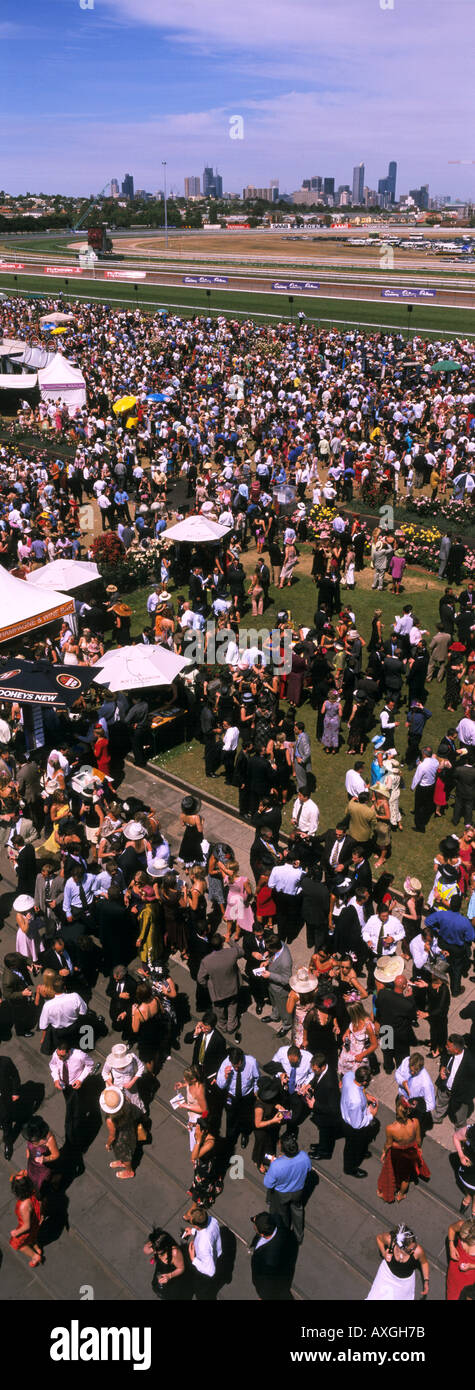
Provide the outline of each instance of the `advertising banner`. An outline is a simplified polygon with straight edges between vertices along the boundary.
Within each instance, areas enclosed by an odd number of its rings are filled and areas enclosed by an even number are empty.
[[[182,283],[185,285],[228,285],[228,277],[212,275],[187,275],[182,278]]]
[[[291,291],[298,292],[318,290],[321,283],[309,280],[303,281],[284,280],[286,281],[280,281],[272,282],[272,289],[276,291],[287,292]]]
[[[429,288],[416,288],[408,287],[399,289],[387,288],[382,290],[381,295],[383,298],[394,299],[408,300],[430,298],[436,298],[437,290]]]
[[[73,275],[80,275],[83,273],[81,268],[74,266],[45,266],[44,269],[45,274],[52,275],[58,275],[66,277]]]
[[[116,271],[112,270],[106,270],[103,277],[109,280],[130,281],[134,282],[138,280],[142,280],[146,279],[146,272],[120,270]]]

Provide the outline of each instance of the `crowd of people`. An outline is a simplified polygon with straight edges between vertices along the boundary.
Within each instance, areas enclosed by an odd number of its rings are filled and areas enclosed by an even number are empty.
[[[381,1070],[395,1081],[394,1119],[386,1125],[376,1195],[388,1205],[406,1200],[412,1184],[432,1180],[423,1150],[425,1136],[447,1116],[453,1127],[453,1163],[463,1211],[450,1228],[447,1298],[473,1297],[475,1250],[475,1003],[459,1011],[472,1031],[450,1030],[448,1014],[472,969],[475,911],[475,589],[459,568],[449,579],[428,633],[407,596],[388,631],[377,608],[367,643],[359,632],[357,581],[369,560],[375,588],[400,594],[405,569],[404,534],[388,526],[372,531],[347,509],[368,477],[384,479],[392,496],[440,476],[471,497],[475,390],[471,343],[456,341],[449,347],[460,367],[456,386],[430,374],[442,346],[387,333],[332,332],[304,323],[272,327],[207,320],[155,319],[101,305],[76,306],[67,351],[88,380],[88,406],[73,418],[57,402],[22,408],[0,443],[0,563],[21,577],[54,558],[91,558],[94,532],[116,534],[124,552],[159,540],[158,582],[148,595],[143,630],[131,638],[132,611],[116,585],[105,584],[77,599],[73,616],[22,643],[22,655],[66,666],[94,665],[107,647],[137,640],[185,652],[195,634],[204,633],[202,660],[171,692],[203,746],[205,783],[221,774],[237,791],[240,818],[254,828],[249,871],[230,843],[210,840],[199,793],[184,795],[174,841],[163,833],[156,810],[122,788],[124,753],[144,766],[150,751],[151,704],[143,694],[87,693],[69,714],[4,702],[0,720],[0,840],[15,874],[15,949],[5,952],[0,1007],[0,1115],[7,1161],[23,1132],[26,1168],[12,1175],[16,1221],[10,1244],[40,1264],[68,1185],[83,1172],[85,1155],[101,1127],[117,1180],[139,1180],[142,1148],[153,1143],[153,1098],[181,1039],[192,1045],[192,1056],[170,1100],[178,1122],[185,1113],[190,1149],[190,1185],[181,1241],[155,1226],[144,1249],[154,1264],[153,1287],[159,1298],[216,1298],[223,1256],[219,1222],[211,1209],[230,1180],[230,1167],[248,1146],[264,1198],[250,1243],[254,1289],[261,1300],[289,1298],[312,1191],[312,1162],[331,1164],[342,1140],[344,1183],[369,1179],[364,1160],[381,1127],[371,1081]],[[416,834],[451,810],[453,829],[441,838],[424,886],[410,866],[399,890],[387,868],[393,837],[404,829],[399,802],[404,767],[410,771]],[[413,1299],[418,1268],[426,1297],[431,1265],[415,1233],[402,1225],[377,1236],[381,1262],[369,1299]],[[65,1103],[64,1142],[59,1142],[35,1107],[19,1122],[24,1082],[7,1050],[13,1034],[36,1040]],[[299,573],[301,546],[312,534],[316,609],[303,626],[293,622],[291,609],[278,609],[267,645],[239,647],[243,618],[260,616]],[[228,528],[220,546],[192,551],[162,539],[170,518],[189,506]],[[320,761],[345,757],[346,813],[333,824],[331,805],[319,806]],[[3,334],[37,343],[39,307],[20,300],[2,307]],[[427,744],[428,684],[445,681],[446,732]],[[241,1047],[247,1014],[264,1022],[257,1056]],[[220,667],[206,659],[211,616],[223,640]],[[112,407],[125,390],[136,398],[133,426]],[[109,997],[109,1022],[94,1007],[97,981]],[[311,511],[329,503],[331,520],[311,531]],[[449,535],[440,566],[462,559]],[[80,508],[90,501],[94,523],[85,539]],[[291,800],[290,833],[282,835],[282,813]],[[287,487],[296,488],[290,515],[281,501]],[[98,1061],[96,1044],[107,1036],[109,1053]],[[305,1149],[306,1121],[318,1131]],[[310,710],[316,714],[316,743],[310,736]]]

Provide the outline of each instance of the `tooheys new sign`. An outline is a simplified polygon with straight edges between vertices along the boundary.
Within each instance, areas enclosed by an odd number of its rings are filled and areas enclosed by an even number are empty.
[[[82,693],[87,690],[94,680],[94,668],[67,668],[55,666],[47,661],[29,662],[19,660],[16,664],[7,667],[5,662],[0,668],[0,699],[21,703],[68,708],[74,704]]]

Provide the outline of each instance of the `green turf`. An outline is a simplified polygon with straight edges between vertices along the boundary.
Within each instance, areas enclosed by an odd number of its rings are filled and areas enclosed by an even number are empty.
[[[342,590],[342,602],[348,602],[356,614],[358,630],[368,642],[374,610],[378,607],[383,610],[385,637],[389,635],[394,615],[401,612],[405,601],[412,601],[421,625],[433,633],[438,615],[438,601],[444,585],[421,569],[407,569],[405,573],[405,592],[398,597],[387,591],[382,593],[358,586],[354,592]],[[387,866],[394,876],[395,886],[400,887],[408,871],[420,877],[426,893],[432,885],[432,861],[440,840],[451,822],[451,809],[442,820],[432,819],[425,837],[413,833],[412,811],[414,796],[410,788],[413,773],[402,769],[406,785],[401,795],[404,831],[392,835],[392,856]],[[344,781],[346,771],[355,761],[346,752],[347,729],[343,729],[345,743],[336,757],[327,757],[315,737],[316,713],[306,701],[298,713],[305,723],[312,742],[313,769],[317,779],[316,801],[320,808],[322,828],[327,828],[343,816],[347,805]],[[159,756],[156,760],[158,766],[171,771],[185,780],[237,807],[237,791],[226,785],[222,773],[217,781],[210,782],[204,777],[203,746],[195,740]],[[295,623],[311,624],[316,605],[316,588],[310,577],[302,576],[288,589],[279,594],[271,587],[271,603],[262,619],[251,619],[247,613],[242,625],[272,627],[278,609],[289,605]],[[451,716],[443,708],[445,686],[434,681],[428,687],[427,707],[433,712],[427,727],[427,739],[435,748],[449,725],[458,723],[461,712]],[[135,614],[134,632],[139,633],[146,614],[147,587],[127,595]],[[400,721],[395,740],[400,758],[404,757],[406,742],[405,722],[407,707],[403,706],[398,716]],[[370,743],[364,757],[365,771],[369,778],[372,748]],[[283,830],[289,830],[290,809],[284,811]],[[372,733],[379,732],[379,719]]]
[[[208,298],[204,288],[153,286],[139,285],[137,292],[127,294],[127,283],[113,281],[109,283],[81,277],[77,284],[77,294],[72,293],[71,284],[65,285],[65,278],[19,275],[17,280],[3,272],[0,276],[0,287],[21,295],[42,289],[46,298],[63,293],[65,300],[72,303],[88,297],[105,302],[137,304],[144,308],[164,307],[179,308],[189,312],[217,312],[238,313],[261,318],[289,318],[291,310],[295,317],[301,306],[309,320],[335,324],[354,323],[371,326],[398,327],[408,324],[407,305],[378,301],[366,301],[294,295],[291,307],[287,295],[226,291],[213,288]],[[441,336],[451,336],[455,333],[475,332],[475,310],[437,307],[417,304],[410,318],[410,332],[431,331],[440,332]]]

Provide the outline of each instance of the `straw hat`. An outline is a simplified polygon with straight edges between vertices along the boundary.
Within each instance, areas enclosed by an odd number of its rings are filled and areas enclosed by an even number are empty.
[[[116,585],[111,584],[106,587],[106,593],[111,595],[114,594],[118,594],[118,589]]]
[[[105,1065],[112,1071],[126,1069],[133,1060],[133,1055],[128,1052],[127,1045],[123,1043],[119,1043],[114,1045],[106,1059]]]
[[[317,981],[311,976],[307,967],[300,967],[290,978],[290,985],[292,990],[299,994],[303,994],[314,991],[317,986]]]
[[[110,1087],[105,1089],[100,1096],[100,1107],[105,1115],[110,1116],[119,1112],[124,1107],[124,1095],[122,1090]]]
[[[402,964],[400,957],[396,956],[379,957],[374,973],[374,978],[379,982],[385,984],[391,984],[401,974]]]
[[[422,888],[422,885],[418,878],[416,877],[407,876],[404,882],[404,891],[409,894],[415,894],[420,892]]]

